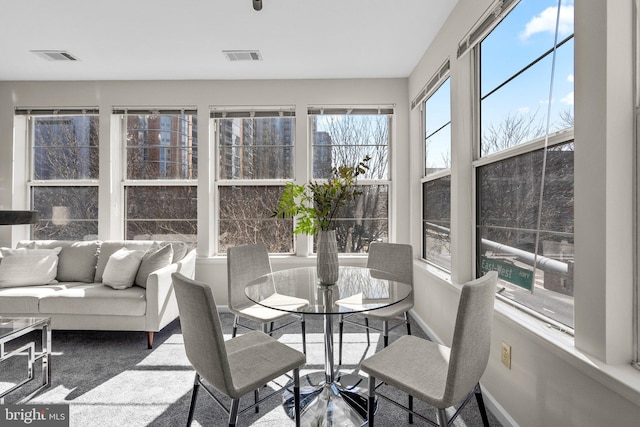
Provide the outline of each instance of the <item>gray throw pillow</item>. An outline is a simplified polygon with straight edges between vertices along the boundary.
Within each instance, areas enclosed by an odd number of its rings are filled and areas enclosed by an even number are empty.
[[[134,285],[135,278],[141,262],[144,251],[134,250],[130,250],[126,248],[121,248],[112,254],[109,258],[105,267],[102,278],[102,283],[115,289],[120,290],[129,288]]]
[[[174,255],[172,245],[169,244],[161,245],[154,243],[144,254],[135,279],[135,284],[146,289],[147,280],[150,273],[171,264]]]
[[[56,275],[59,258],[58,258],[61,248],[59,247],[54,249],[32,249],[20,248],[16,249],[0,248],[0,288],[26,286],[43,285],[56,282]]]

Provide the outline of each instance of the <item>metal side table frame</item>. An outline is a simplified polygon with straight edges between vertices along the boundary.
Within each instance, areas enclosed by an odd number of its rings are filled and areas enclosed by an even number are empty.
[[[23,403],[29,400],[42,391],[50,386],[51,370],[50,356],[51,354],[51,318],[47,317],[0,317],[0,363],[15,356],[27,356],[27,378],[16,384],[7,390],[0,393],[0,404],[4,404],[4,400],[5,396],[23,386],[34,379],[34,365],[37,360],[42,360],[42,385],[28,395],[19,400],[17,403]],[[41,328],[41,350],[38,354],[35,350],[35,342],[31,341],[21,346],[10,351],[5,351],[5,345],[10,342],[26,334]]]

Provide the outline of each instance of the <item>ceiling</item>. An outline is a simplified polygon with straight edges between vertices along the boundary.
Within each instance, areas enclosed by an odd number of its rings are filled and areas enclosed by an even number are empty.
[[[263,10],[254,11],[251,0],[2,0],[0,7],[0,81],[59,80],[154,80],[364,78],[408,77],[457,2],[451,0],[263,0]],[[260,50],[262,61],[228,61],[222,50]],[[63,50],[77,57],[78,61],[51,61],[34,54],[32,50]]]

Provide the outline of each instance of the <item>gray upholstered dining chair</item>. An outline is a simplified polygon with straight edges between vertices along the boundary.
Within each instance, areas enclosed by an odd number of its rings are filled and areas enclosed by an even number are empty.
[[[407,393],[409,397],[408,408],[378,392],[378,396],[391,401],[409,412],[409,422],[413,421],[412,414],[432,424],[434,422],[413,411],[413,396],[437,408],[438,425],[443,427],[451,424],[462,408],[475,394],[484,426],[489,426],[479,382],[486,368],[490,351],[491,326],[497,279],[497,272],[489,272],[480,278],[463,285],[459,302],[451,348],[414,336],[403,336],[385,349],[362,361],[359,369],[369,375],[369,395],[368,412],[369,426],[374,426],[374,402],[377,388],[383,384],[387,384]],[[448,421],[446,409],[462,402],[454,414]],[[376,387],[376,379],[382,381]]]
[[[232,334],[235,338],[239,326],[248,329],[253,329],[250,325],[241,323],[241,318],[260,323],[262,327],[262,331],[269,334],[296,321],[301,321],[303,352],[306,353],[305,315],[298,315],[268,308],[251,302],[244,293],[245,284],[261,276],[272,272],[267,247],[263,244],[249,244],[227,248],[228,301],[229,311],[235,315]],[[279,326],[274,330],[274,322],[287,317],[296,319]]]
[[[186,426],[190,426],[193,418],[198,391],[201,386],[229,415],[228,426],[236,426],[238,415],[255,407],[264,400],[280,392],[285,386],[260,399],[257,392],[260,387],[288,372],[293,371],[293,389],[296,425],[300,426],[299,368],[304,365],[306,358],[304,354],[259,331],[252,331],[225,342],[213,293],[209,285],[188,278],[179,273],[173,273],[172,278],[179,310],[182,333],[187,356],[196,371]],[[255,403],[239,411],[239,399],[250,391],[254,391]],[[208,384],[233,400],[228,409],[207,385]]]
[[[338,364],[342,364],[342,354],[343,326],[345,322],[366,328],[368,346],[370,344],[369,330],[373,329],[382,332],[385,348],[388,344],[389,331],[405,324],[408,335],[412,335],[408,313],[414,304],[413,290],[406,299],[398,303],[388,307],[363,313],[357,313],[339,316],[339,352]],[[412,246],[407,244],[375,242],[370,245],[368,254],[367,267],[389,273],[396,277],[399,281],[413,286],[413,255]],[[382,321],[382,329],[370,326],[369,319]],[[403,321],[390,328],[388,323],[401,316]],[[349,318],[353,316],[364,317],[364,324]]]

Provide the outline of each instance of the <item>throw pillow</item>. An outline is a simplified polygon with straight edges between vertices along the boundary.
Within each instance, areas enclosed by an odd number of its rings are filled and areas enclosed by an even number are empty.
[[[109,257],[102,276],[102,283],[113,288],[118,290],[125,289],[132,287],[144,253],[144,251],[136,250],[130,250],[126,248],[121,248],[115,252]]]
[[[30,249],[22,248],[18,249],[0,248],[0,253],[2,257],[0,264],[0,288],[16,287],[23,286],[43,285],[56,282],[57,269],[61,247],[51,249]]]
[[[183,259],[189,249],[189,247],[186,243],[182,242],[167,242],[170,243],[173,249],[173,256],[172,263],[175,263]]]
[[[169,244],[161,245],[154,243],[144,254],[135,279],[135,284],[144,288],[146,288],[147,281],[149,274],[156,270],[167,266],[171,264],[173,257],[173,247]]]

